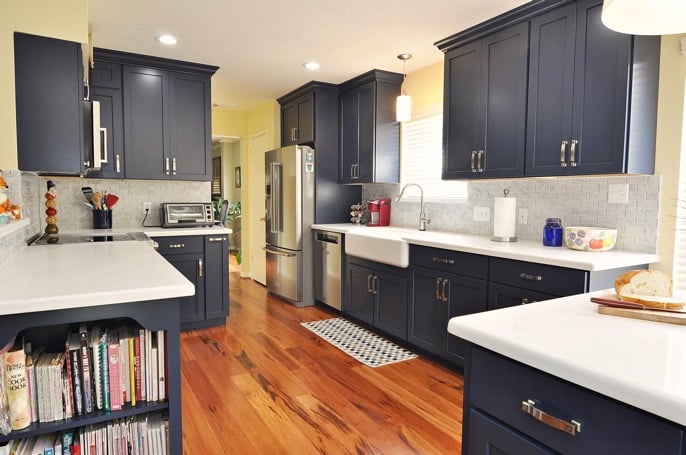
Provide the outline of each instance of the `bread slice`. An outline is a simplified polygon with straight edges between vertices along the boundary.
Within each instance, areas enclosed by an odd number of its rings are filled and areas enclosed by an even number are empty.
[[[679,299],[674,297],[652,296],[648,296],[636,294],[623,294],[619,296],[620,300],[629,302],[642,304],[646,307],[652,308],[676,310],[680,310],[684,308],[684,302]]]
[[[620,298],[624,295],[634,294],[644,296],[672,297],[672,278],[663,272],[655,270],[630,270],[618,276],[615,281],[615,291]]]

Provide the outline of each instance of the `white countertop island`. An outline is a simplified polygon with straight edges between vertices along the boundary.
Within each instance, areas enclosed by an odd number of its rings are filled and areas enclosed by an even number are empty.
[[[50,310],[55,310],[170,298],[193,295],[196,289],[190,282],[145,241],[123,241],[119,242],[83,243],[57,245],[33,246],[24,248],[18,255],[0,269],[0,315],[5,315]]]
[[[595,292],[454,318],[448,323],[448,332],[497,353],[581,386],[682,425],[686,425],[686,327],[678,325],[597,314],[597,304],[590,303],[590,296],[604,293]]]

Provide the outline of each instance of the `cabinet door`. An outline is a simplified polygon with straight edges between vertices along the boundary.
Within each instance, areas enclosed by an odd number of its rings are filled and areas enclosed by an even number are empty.
[[[298,99],[297,106],[298,122],[296,134],[297,143],[300,144],[313,142],[315,138],[314,135],[314,100],[313,98],[314,94]]]
[[[413,266],[411,273],[411,290],[408,333],[407,340],[423,349],[439,355],[444,348],[447,335],[447,302],[443,301],[441,292],[443,284],[440,272]]]
[[[169,76],[171,96],[169,106],[171,123],[169,129],[171,136],[169,156],[172,178],[187,180],[204,180],[209,181],[211,177],[211,124],[210,101],[210,78],[206,76],[170,72]]]
[[[120,89],[91,86],[90,88],[91,100],[100,102],[101,124],[101,140],[103,144],[103,149],[107,162],[101,164],[101,170],[90,173],[88,177],[97,178],[124,178],[124,173],[125,159],[124,154],[123,107],[122,94]]]
[[[341,93],[340,102],[341,129],[340,158],[340,164],[339,179],[341,183],[354,183],[358,181],[357,176],[357,168],[359,164],[359,146],[358,127],[359,117],[358,113],[359,105],[359,100],[358,93],[354,91]]]
[[[295,133],[297,131],[298,123],[298,109],[297,102],[294,101],[281,107],[281,140],[282,146],[286,146],[296,144]]]
[[[497,178],[522,176],[524,172],[524,164],[526,129],[526,106],[529,32],[528,23],[522,23],[483,39],[482,47],[481,94],[483,125],[475,131],[481,135],[478,139],[478,148],[483,151],[480,158],[480,168],[475,177],[493,177]]]
[[[488,294],[488,309],[491,310],[526,304],[556,298],[557,296],[540,292],[519,288],[490,282]]]
[[[407,281],[404,274],[396,274],[388,272],[375,271],[375,278],[374,289],[376,293],[375,317],[374,325],[379,328],[393,335],[403,339],[407,339]]]
[[[536,17],[531,20],[531,29],[527,128],[526,165],[525,174],[529,176],[564,175],[568,172],[568,156],[569,144],[563,145],[563,141],[569,142],[571,138],[572,105],[574,85],[574,64],[576,21],[576,5],[572,3]]]
[[[476,41],[448,52],[445,57],[444,78],[445,82],[443,149],[443,167],[442,178],[447,179],[471,178],[473,173],[472,169],[476,169],[476,153],[479,149],[478,138],[482,136],[483,126],[483,114],[481,101],[482,41]]]
[[[85,152],[82,78],[81,47],[78,43],[19,33],[14,34],[16,118],[18,157],[18,166],[20,170],[31,171],[42,171],[71,174],[80,174],[84,169]]]
[[[464,361],[465,354],[468,348],[467,342],[447,332],[447,323],[449,319],[453,317],[482,312],[487,310],[487,281],[456,275],[447,276],[448,281],[448,285],[446,290],[448,303],[448,314],[443,324],[439,329],[443,331],[447,337],[447,342],[443,349],[447,359],[460,364]]]
[[[207,235],[204,242],[205,263],[204,267],[205,271],[205,319],[220,318],[228,316],[229,312],[229,261],[228,257],[229,243],[227,235]]]
[[[346,297],[347,303],[347,309],[349,314],[372,325],[374,321],[374,301],[371,292],[372,281],[374,275],[371,269],[355,264],[348,264],[347,269],[347,279],[346,284],[348,292]]]
[[[358,145],[359,149],[358,154],[358,177],[357,181],[363,183],[371,183],[375,181],[376,128],[376,82],[370,82],[358,88]]]
[[[625,152],[627,144],[626,125],[628,106],[628,89],[632,39],[630,35],[614,32],[601,23],[602,2],[597,0],[586,0],[577,3],[577,21],[572,132],[571,139],[576,140],[574,161],[570,163],[570,172],[577,174],[621,173],[625,171]]]
[[[169,125],[168,110],[165,104],[169,98],[168,91],[168,75],[166,71],[143,67],[126,65],[123,69],[124,101],[124,116],[125,122],[124,139],[126,154],[125,172],[127,178],[152,179],[170,179],[170,165],[165,168],[165,158],[170,147],[169,136],[166,131]]]
[[[166,255],[165,258],[195,286],[195,295],[188,296],[180,298],[181,312],[181,324],[193,322],[202,321],[205,317],[205,286],[204,279],[201,273],[203,256],[200,254],[182,254],[180,255]]]
[[[469,409],[468,432],[463,443],[465,449],[463,453],[470,455],[488,455],[492,454],[511,455],[519,454],[538,455],[552,455],[556,453],[522,434],[504,425],[495,419],[474,409]]]

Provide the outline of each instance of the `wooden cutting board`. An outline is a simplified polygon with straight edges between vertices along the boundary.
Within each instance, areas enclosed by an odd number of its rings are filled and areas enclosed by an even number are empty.
[[[598,305],[598,313],[602,314],[639,319],[647,320],[655,322],[672,323],[670,324],[686,325],[686,312],[681,313],[673,312],[668,312],[620,308]]]

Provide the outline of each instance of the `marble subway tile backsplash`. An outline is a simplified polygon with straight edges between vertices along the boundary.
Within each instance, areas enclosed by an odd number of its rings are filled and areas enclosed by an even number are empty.
[[[510,196],[517,198],[517,210],[527,209],[527,224],[516,223],[516,234],[519,239],[540,241],[546,217],[561,217],[563,226],[593,226],[614,228],[618,229],[617,249],[647,253],[656,253],[658,225],[660,216],[659,198],[661,179],[659,175],[638,175],[634,176],[605,176],[469,181],[469,199],[451,202],[425,202],[425,211],[431,219],[428,230],[464,233],[489,236],[494,231],[492,227],[494,198],[501,196],[506,188],[510,190]],[[404,200],[400,202],[392,201],[391,224],[400,227],[414,228],[418,227],[419,200]],[[386,197],[393,198],[399,194],[400,184],[363,184],[363,200]],[[607,203],[610,184],[629,184],[628,203]],[[491,213],[489,222],[474,221],[474,207],[489,207]]]

